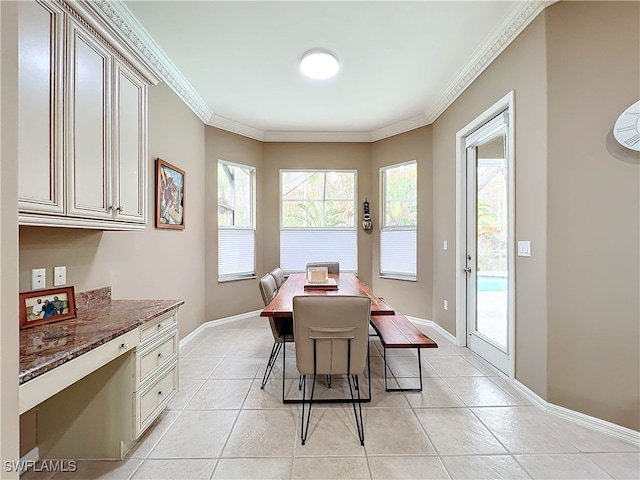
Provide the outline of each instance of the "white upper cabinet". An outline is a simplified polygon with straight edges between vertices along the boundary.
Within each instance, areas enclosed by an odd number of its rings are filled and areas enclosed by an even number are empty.
[[[149,83],[125,61],[123,56],[65,2],[46,0],[20,2],[19,91],[20,147],[19,224],[61,226],[107,229],[145,229],[147,204],[147,91]]]
[[[19,69],[18,114],[19,168],[19,207],[21,211],[28,211],[58,214],[65,213],[62,127],[63,87],[62,69],[56,66],[63,65],[64,25],[64,12],[54,4],[43,4],[35,2],[19,2],[19,54],[18,59]]]
[[[98,41],[93,38],[82,26],[71,20],[69,24],[68,63],[67,138],[68,198],[68,214],[88,218],[112,218],[111,206],[112,148],[111,143],[110,108],[112,59],[110,52]]]
[[[116,60],[114,72],[115,104],[114,144],[117,148],[114,157],[116,161],[113,187],[114,213],[118,220],[146,222],[147,199],[146,188],[146,151],[147,107],[147,87],[130,69],[120,62]]]

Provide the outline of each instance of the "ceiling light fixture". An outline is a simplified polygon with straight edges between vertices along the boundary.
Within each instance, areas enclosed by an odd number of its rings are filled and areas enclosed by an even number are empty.
[[[327,50],[321,49],[314,49],[306,52],[303,56],[300,63],[300,71],[306,76],[312,79],[321,80],[330,78],[336,75],[339,69],[338,61],[335,55]]]

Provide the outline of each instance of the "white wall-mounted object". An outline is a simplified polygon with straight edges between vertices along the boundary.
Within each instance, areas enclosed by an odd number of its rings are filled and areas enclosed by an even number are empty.
[[[448,250],[448,242],[449,241],[445,240],[443,242],[443,250]]]
[[[520,257],[530,257],[531,255],[531,248],[530,241],[518,241],[517,244],[517,255]]]
[[[54,267],[54,286],[66,285],[66,266],[57,266],[59,267]]]
[[[625,109],[620,115],[616,121],[613,130],[614,137],[622,146],[635,151],[640,151],[640,100]]]
[[[44,289],[46,284],[45,280],[46,278],[46,268],[40,268],[38,269],[32,269],[31,274],[31,289],[34,290],[40,289]]]

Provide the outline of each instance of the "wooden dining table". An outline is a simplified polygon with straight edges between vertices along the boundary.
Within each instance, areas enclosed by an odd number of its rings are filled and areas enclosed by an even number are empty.
[[[305,285],[307,281],[306,273],[295,273],[289,275],[288,279],[282,284],[278,292],[269,304],[265,306],[260,315],[262,317],[293,317],[293,297],[307,295],[355,295],[368,296],[371,300],[371,315],[395,315],[395,310],[382,299],[376,296],[368,286],[360,280],[356,275],[351,273],[329,274],[329,278],[335,279],[338,289],[309,288],[305,289]]]

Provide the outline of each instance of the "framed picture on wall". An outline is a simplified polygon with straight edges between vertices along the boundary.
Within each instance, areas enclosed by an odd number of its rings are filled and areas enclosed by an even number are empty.
[[[74,291],[73,285],[66,287],[60,287],[23,292],[19,294],[19,305],[20,327],[21,329],[52,322],[74,318],[76,317],[76,311]]]
[[[169,163],[157,157],[156,162],[156,228],[173,229],[177,229],[181,230],[185,228],[185,179],[186,175],[184,171]]]

